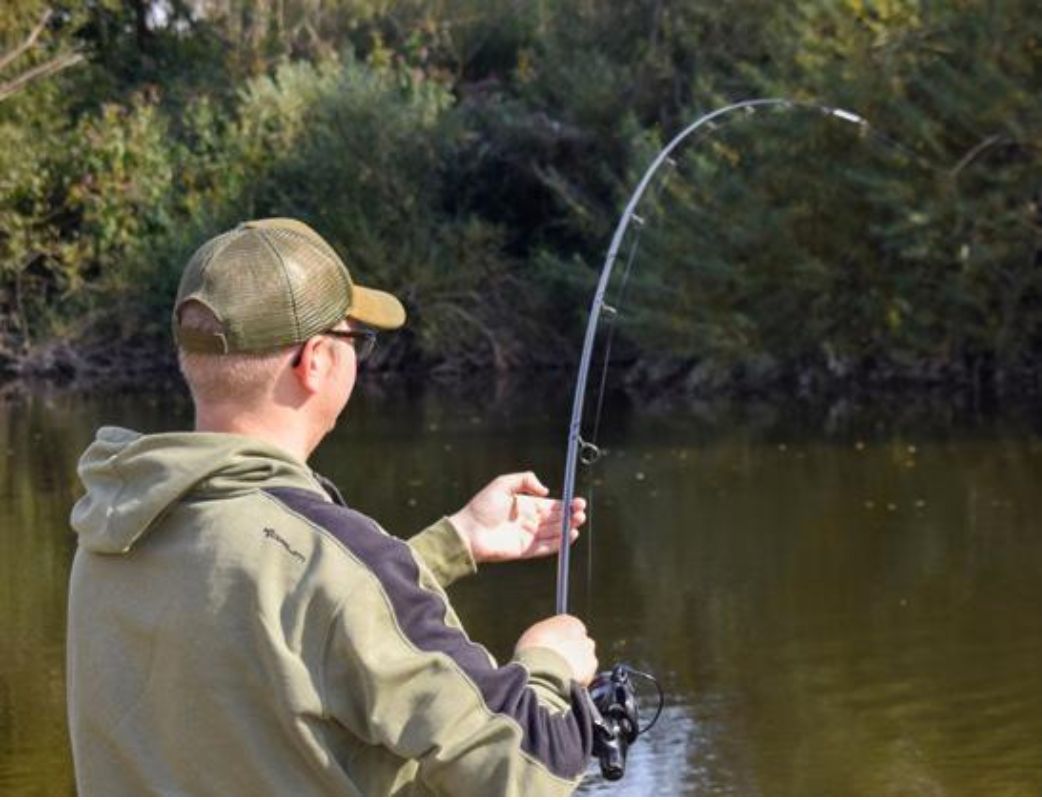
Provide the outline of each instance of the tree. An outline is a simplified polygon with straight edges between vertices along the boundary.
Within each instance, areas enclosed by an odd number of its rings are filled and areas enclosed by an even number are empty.
[[[7,73],[11,76],[0,80],[0,102],[22,90],[34,81],[41,80],[78,64],[84,60],[82,53],[62,43],[48,48],[46,40],[55,27],[60,27],[60,23],[52,25],[56,20],[55,12],[50,8],[44,8],[35,24],[21,42],[0,54],[0,75]],[[40,51],[50,50],[58,51],[45,55],[42,59],[33,57]]]

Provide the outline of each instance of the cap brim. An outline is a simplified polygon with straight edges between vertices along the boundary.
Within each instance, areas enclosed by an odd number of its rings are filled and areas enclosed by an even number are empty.
[[[372,327],[385,330],[399,329],[406,322],[406,312],[400,301],[389,293],[356,285],[352,289],[352,301],[347,313],[347,317]]]

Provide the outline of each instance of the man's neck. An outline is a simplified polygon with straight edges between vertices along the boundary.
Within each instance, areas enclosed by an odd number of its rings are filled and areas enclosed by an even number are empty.
[[[226,433],[247,436],[264,441],[282,449],[305,464],[315,446],[307,432],[300,429],[299,420],[287,419],[277,413],[259,413],[236,409],[234,413],[222,413],[222,409],[204,409],[196,408],[195,430],[199,432]]]

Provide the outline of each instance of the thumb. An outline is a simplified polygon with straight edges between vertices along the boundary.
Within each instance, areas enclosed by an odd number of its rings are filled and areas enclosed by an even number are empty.
[[[503,488],[512,493],[518,493],[531,494],[539,496],[543,496],[548,495],[549,491],[532,471],[526,471],[502,476]]]
[[[521,491],[541,496],[547,495],[549,490],[532,471],[528,471],[522,474],[522,484]]]

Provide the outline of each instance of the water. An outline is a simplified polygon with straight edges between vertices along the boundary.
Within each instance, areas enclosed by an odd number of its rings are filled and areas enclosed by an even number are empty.
[[[632,749],[627,776],[615,785],[590,775],[582,794],[1042,794],[1042,463],[1042,438],[1032,415],[979,421],[945,413],[820,413],[797,409],[741,408],[729,414],[616,407],[606,416],[605,457],[583,481],[593,496],[593,528],[575,552],[572,606],[596,634],[603,664],[621,658],[658,674],[667,692],[663,720]],[[74,545],[65,520],[78,491],[74,462],[98,424],[114,421],[149,432],[187,425],[191,409],[173,392],[115,397],[45,394],[0,405],[0,728],[0,794],[74,792],[64,717],[63,652],[65,585]],[[350,502],[404,536],[457,507],[497,472],[534,467],[552,487],[560,482],[567,396],[517,399],[492,387],[460,396],[366,387],[333,437],[316,453],[315,466],[341,484]],[[452,591],[470,633],[506,659],[520,630],[553,610],[554,563],[494,565]]]

